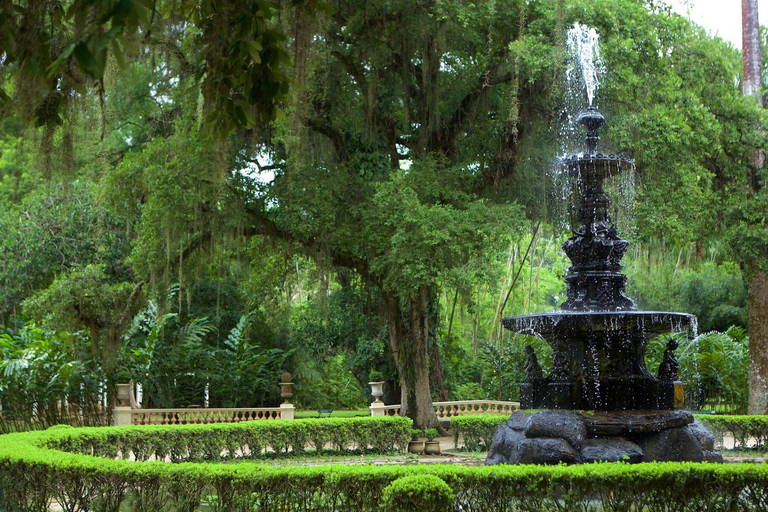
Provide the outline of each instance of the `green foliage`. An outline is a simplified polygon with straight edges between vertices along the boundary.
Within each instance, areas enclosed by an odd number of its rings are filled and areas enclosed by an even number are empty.
[[[219,345],[215,344],[216,330],[206,318],[193,318],[183,323],[175,312],[162,314],[154,301],[150,301],[147,307],[136,316],[122,346],[120,364],[129,371],[131,378],[142,385],[145,396],[144,407],[185,407],[190,404],[203,405],[206,384],[210,386],[211,402],[222,407],[240,407],[272,404],[277,401],[278,383],[286,361],[293,351],[261,346],[247,331],[251,319],[243,315]],[[172,295],[178,292],[173,288]]]
[[[57,275],[72,270],[81,270],[89,264],[104,265],[102,269],[113,284],[125,279],[125,268],[121,261],[127,248],[127,241],[118,224],[119,219],[97,204],[93,183],[80,182],[64,187],[39,185],[18,203],[3,203],[3,208],[0,212],[0,229],[4,234],[0,241],[0,319],[14,312],[20,315],[22,301],[51,285]]]
[[[411,441],[415,441],[419,440],[422,436],[424,432],[423,430],[419,429],[412,429],[411,432]]]
[[[87,345],[79,334],[53,333],[42,330],[31,323],[26,323],[19,329],[6,329],[0,335],[0,399],[3,407],[0,422],[0,431],[5,432],[43,428],[60,423],[100,425],[108,422],[112,419],[100,412],[100,394],[104,376],[97,365],[90,359]]]
[[[103,2],[75,1],[66,5],[52,1],[7,3],[0,11],[0,41],[5,42],[3,77],[16,86],[16,91],[0,88],[0,114],[32,106],[37,126],[64,124],[70,96],[81,95],[92,88],[104,96],[104,80],[110,64],[125,68],[127,58],[135,58],[152,47],[165,46],[180,62],[186,74],[194,77],[193,95],[201,93],[208,105],[205,122],[217,134],[225,136],[236,129],[249,128],[262,121],[272,121],[277,117],[278,104],[287,100],[288,88],[286,38],[276,19],[283,4],[257,0],[245,0],[223,4],[203,2],[163,2],[108,0]],[[328,12],[327,5],[314,0],[300,7],[315,14],[319,9]],[[186,26],[186,33],[179,41],[175,29]]]
[[[593,508],[631,512],[667,512],[671,503],[680,512],[707,510],[717,512],[732,510],[761,511],[768,505],[768,467],[753,464],[653,463],[634,465],[606,463],[570,466],[538,466],[534,465],[479,467],[440,465],[412,465],[404,466],[350,465],[279,467],[256,464],[169,464],[155,461],[141,462],[146,455],[167,449],[193,431],[204,438],[201,443],[186,447],[184,454],[200,453],[210,438],[204,432],[247,430],[250,425],[212,425],[196,427],[157,427],[97,429],[56,429],[0,437],[0,479],[7,510],[44,510],[53,498],[73,510],[100,508],[111,511],[155,509],[161,504],[173,511],[195,510],[203,501],[227,511],[247,505],[248,509],[281,509],[373,512],[380,510],[384,489],[392,485],[386,493],[388,502],[410,496],[414,499],[403,506],[419,510],[500,510],[512,508],[525,511],[586,510]],[[139,462],[112,458],[128,449],[140,454]],[[151,441],[152,446],[142,450],[137,440]],[[430,509],[435,500],[445,500],[438,509]],[[427,502],[415,499],[423,492]],[[407,420],[400,420],[401,426],[408,428]],[[108,445],[118,440],[129,444]]]
[[[734,449],[753,449],[764,451],[768,448],[768,417],[760,415],[741,416],[737,415],[696,415],[697,419],[722,441],[725,434],[730,434],[734,440]]]
[[[438,437],[439,435],[438,430],[435,428],[429,428],[424,431],[424,434],[427,439],[427,440],[431,441]]]
[[[680,343],[675,355],[680,363],[680,377],[685,387],[686,407],[696,410],[711,409],[721,412],[741,414],[746,412],[748,403],[748,391],[749,343],[745,329],[733,326],[723,333],[715,332],[705,333],[694,338],[673,334],[660,336],[650,341],[647,347],[646,356],[647,369],[655,374],[669,339],[674,336]]]
[[[410,475],[396,480],[383,489],[382,500],[384,510],[391,512],[441,512],[453,508],[455,496],[450,487],[438,477],[433,475]]]
[[[481,441],[486,450],[490,448],[491,444],[499,425],[506,423],[508,418],[504,416],[478,415],[468,415],[464,416],[455,416],[450,418],[450,428],[454,438],[454,446],[458,447],[459,439],[461,436],[464,448],[469,451],[475,451],[479,449]]]
[[[648,244],[647,251],[640,248],[627,257],[632,258],[628,271],[632,296],[642,309],[657,311],[681,311],[697,315],[700,330],[704,332],[715,330],[724,331],[732,325],[746,326],[746,309],[747,295],[742,273],[737,265],[731,261],[725,261],[719,264],[711,262],[688,264],[693,252],[696,247],[675,250]]]
[[[364,453],[368,452],[383,453],[394,450],[403,451],[406,447],[411,420],[404,418],[368,418],[332,418],[293,420],[262,420],[232,424],[193,425],[179,426],[141,426],[129,429],[115,427],[88,431],[68,430],[73,436],[48,445],[64,451],[109,457],[119,452],[124,459],[130,452],[138,460],[144,461],[169,456],[175,462],[194,460],[218,461],[224,458],[233,459],[240,458],[257,459],[261,457],[269,457],[272,452],[282,453],[288,456],[304,453],[307,446],[315,449],[314,455],[320,455],[330,442],[334,450],[358,450]]]

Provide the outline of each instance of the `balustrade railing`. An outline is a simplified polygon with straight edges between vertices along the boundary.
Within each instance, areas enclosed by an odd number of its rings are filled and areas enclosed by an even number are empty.
[[[295,410],[291,404],[284,404],[280,407],[274,408],[189,408],[167,409],[132,409],[128,407],[119,407],[115,409],[114,425],[174,425],[189,424],[234,423],[244,421],[260,420],[293,419]],[[480,400],[433,402],[435,413],[439,420],[445,420],[455,416],[472,415],[510,415],[520,408],[519,402]],[[371,416],[401,416],[401,404],[389,405],[373,403],[370,408]]]
[[[521,407],[519,402],[496,401],[484,400],[470,400],[462,401],[432,402],[437,417],[440,421],[454,416],[486,414],[487,415],[510,415]],[[399,416],[401,412],[401,405],[380,405],[372,404],[370,408],[372,416]]]
[[[454,416],[486,414],[484,415],[503,415],[508,416],[520,408],[519,402],[496,401],[480,400],[471,400],[467,401],[459,401],[437,402],[433,403],[436,415],[438,419],[448,419]]]
[[[281,408],[195,408],[173,409],[130,409],[131,425],[169,425],[223,423],[234,423],[244,421],[281,419]]]

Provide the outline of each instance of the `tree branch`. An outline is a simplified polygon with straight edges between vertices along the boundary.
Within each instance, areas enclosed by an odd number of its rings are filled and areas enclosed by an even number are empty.
[[[178,60],[181,65],[183,73],[187,75],[193,74],[197,67],[189,61],[178,46],[174,45],[170,40],[156,39],[151,39],[149,42],[150,46],[158,47],[166,50]]]
[[[340,162],[345,162],[349,160],[349,155],[346,149],[344,138],[340,131],[336,128],[328,121],[317,117],[307,118],[303,119],[305,126],[315,132],[324,135],[330,140],[333,146],[336,159]]]
[[[475,117],[480,104],[490,93],[493,86],[508,82],[514,78],[512,71],[500,72],[502,66],[509,52],[508,48],[512,37],[507,37],[501,43],[499,47],[481,74],[475,86],[463,99],[451,118],[444,127],[440,139],[441,149],[447,153],[452,153],[455,149],[457,139],[461,134],[466,132],[470,123]]]
[[[321,252],[321,244],[316,237],[298,237],[293,233],[280,227],[262,212],[255,209],[246,207],[246,212],[255,223],[243,232],[247,236],[263,235],[297,244],[307,251],[316,254]],[[334,266],[356,270],[364,280],[370,280],[371,278],[367,262],[360,258],[336,247],[332,247],[329,255]]]

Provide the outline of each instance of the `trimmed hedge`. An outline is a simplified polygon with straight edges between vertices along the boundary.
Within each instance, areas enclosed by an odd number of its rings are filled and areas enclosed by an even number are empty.
[[[319,454],[329,442],[336,451],[356,448],[363,452],[385,453],[393,450],[406,451],[413,421],[409,418],[386,417],[382,418],[324,419],[253,421],[231,424],[113,427],[73,429],[66,426],[53,427],[47,431],[62,433],[46,442],[47,447],[68,452],[107,458],[132,458],[138,461],[165,460],[176,462],[237,458],[249,453],[251,457],[268,452],[302,454],[309,445]]]
[[[456,497],[452,490],[443,480],[436,476],[427,474],[411,475],[397,479],[384,488],[382,497],[383,507],[386,512],[441,512],[452,509]]]
[[[450,418],[450,429],[454,438],[454,447],[458,448],[459,437],[462,436],[464,448],[470,451],[475,451],[479,449],[481,441],[486,451],[490,447],[494,436],[499,425],[506,423],[509,418],[505,416],[475,415],[467,416],[455,416]]]
[[[734,448],[741,449],[751,449],[764,450],[768,449],[768,416],[764,415],[696,415],[696,418],[703,424],[716,436],[722,441],[724,434],[731,433],[734,438]],[[749,441],[754,441],[755,444],[749,445]]]
[[[58,429],[0,436],[0,487],[3,491],[6,509],[10,512],[45,511],[54,498],[65,512],[150,512],[194,512],[203,504],[218,512],[283,511],[341,511],[380,512],[384,489],[402,477],[431,475],[443,481],[453,494],[453,501],[443,510],[482,511],[598,510],[615,511],[768,511],[768,467],[761,465],[738,465],[671,463],[631,465],[619,464],[598,464],[578,466],[510,466],[472,467],[449,465],[275,467],[258,463],[220,464],[167,463],[158,461],[140,462],[91,456],[51,449],[55,446],[87,446],[98,438],[91,429]],[[192,430],[187,427],[127,428],[123,431],[135,430],[144,434],[146,443],[156,442],[151,438],[161,431]],[[434,492],[410,492],[415,507],[427,511],[429,504],[416,502],[434,497]],[[408,490],[407,480],[390,488],[387,494],[391,502]],[[443,497],[450,494],[433,478],[431,489]],[[125,435],[115,428],[112,435]]]

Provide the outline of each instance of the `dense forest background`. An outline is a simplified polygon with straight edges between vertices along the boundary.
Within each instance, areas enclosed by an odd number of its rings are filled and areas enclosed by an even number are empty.
[[[552,167],[570,148],[560,136],[567,131],[565,30],[578,21],[600,32],[605,72],[596,102],[609,121],[600,148],[635,159],[637,169],[612,184],[619,234],[632,243],[625,259],[629,293],[642,309],[691,312],[698,316],[701,336],[685,341],[678,352],[693,406],[746,411],[748,352],[747,297],[754,274],[768,271],[766,170],[754,167],[752,153],[766,146],[763,109],[741,93],[741,52],[653,0],[385,0],[191,2],[187,1],[15,2],[0,0],[0,271],[0,399],[5,412],[58,416],[62,399],[94,414],[115,382],[131,379],[144,388],[143,406],[179,407],[203,402],[223,406],[267,406],[279,402],[277,383],[283,370],[293,373],[299,407],[356,408],[368,403],[368,380],[386,380],[386,403],[404,403],[420,424],[432,424],[425,399],[518,399],[526,342],[534,345],[545,367],[550,363],[544,343],[502,331],[501,317],[556,309],[563,300],[568,263],[559,247],[569,230],[568,194]],[[665,340],[650,345],[648,367],[657,365]]]

